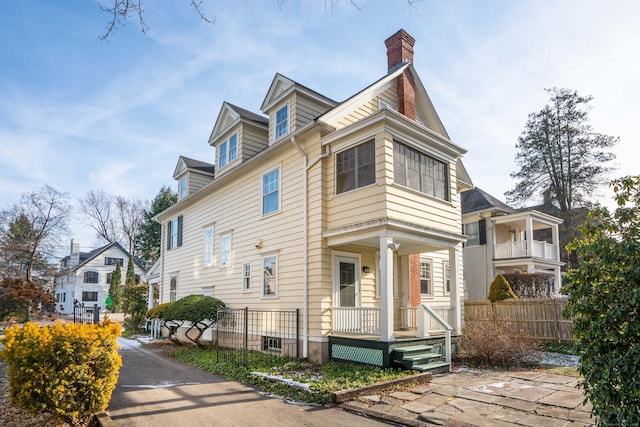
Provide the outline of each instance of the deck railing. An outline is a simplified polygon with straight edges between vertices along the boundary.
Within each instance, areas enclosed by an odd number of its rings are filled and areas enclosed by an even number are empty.
[[[498,259],[521,258],[526,257],[535,257],[552,260],[557,260],[557,253],[555,245],[542,241],[534,241],[529,245],[530,241],[516,241],[518,242],[497,243],[494,248],[495,258]]]
[[[367,335],[380,335],[380,307],[332,307],[333,329],[334,333],[356,334]]]
[[[445,332],[445,361],[451,364],[451,348],[452,342],[451,337],[453,328],[440,316],[431,308],[425,304],[421,304],[418,308],[416,319],[417,323],[418,337],[430,337],[431,322],[434,321],[439,324],[439,327]]]

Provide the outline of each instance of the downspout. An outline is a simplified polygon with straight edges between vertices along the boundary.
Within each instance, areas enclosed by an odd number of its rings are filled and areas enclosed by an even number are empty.
[[[309,293],[308,270],[308,180],[308,172],[310,168],[314,166],[317,162],[330,155],[331,150],[329,145],[326,146],[326,150],[309,164],[307,154],[292,135],[291,141],[303,157],[303,237],[304,241],[303,246],[303,332],[303,359],[308,357],[309,330],[308,325],[308,297]]]

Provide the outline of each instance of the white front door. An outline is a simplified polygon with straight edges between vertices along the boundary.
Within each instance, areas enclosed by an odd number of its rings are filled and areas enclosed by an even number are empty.
[[[358,258],[354,258],[345,256],[337,256],[335,259],[334,269],[335,273],[334,284],[335,282],[336,307],[360,307],[360,289],[359,262]]]

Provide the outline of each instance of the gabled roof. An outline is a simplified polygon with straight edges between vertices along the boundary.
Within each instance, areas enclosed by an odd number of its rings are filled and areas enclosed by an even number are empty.
[[[416,107],[422,114],[426,122],[426,127],[432,131],[447,139],[450,139],[448,134],[437,113],[415,69],[411,63],[406,62],[391,69],[387,74],[327,112],[320,116],[320,120],[331,125],[336,126],[339,121],[351,111],[362,105],[381,93],[400,76],[406,71],[410,72],[414,78],[416,95]]]
[[[337,102],[309,88],[294,81],[277,72],[274,78],[260,108],[262,112],[266,113],[274,105],[293,92],[296,91],[308,97],[326,105],[330,108],[338,104]]]
[[[217,138],[219,136],[227,131],[241,121],[252,124],[259,127],[268,128],[268,118],[224,101],[222,105],[209,139],[209,144],[212,145]]]
[[[495,210],[506,213],[513,213],[516,211],[503,202],[499,200],[477,187],[461,193],[461,207],[463,215],[469,213],[487,210]]]
[[[128,259],[129,255],[128,251],[123,248],[118,242],[114,242],[99,248],[93,250],[89,252],[80,252],[80,263],[69,271],[76,271],[84,266],[104,252],[114,247],[118,248],[126,257]],[[144,271],[146,270],[142,263],[140,259],[134,256],[134,262],[138,267]],[[69,258],[68,256],[64,258]]]
[[[186,171],[190,171],[211,176],[213,176],[215,167],[209,163],[193,159],[182,156],[180,156],[173,174],[173,178],[176,179]]]

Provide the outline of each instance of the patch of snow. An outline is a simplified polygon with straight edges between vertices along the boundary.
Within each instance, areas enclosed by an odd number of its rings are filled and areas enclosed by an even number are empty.
[[[289,378],[285,378],[281,376],[275,375],[255,371],[250,374],[273,380],[279,381],[287,384],[293,386],[303,389],[307,391],[311,391],[309,384],[299,382]]]
[[[564,367],[579,367],[579,356],[573,355],[568,355],[559,353],[551,352],[543,352],[539,351],[534,353],[533,357],[533,361],[540,364],[544,365]]]

